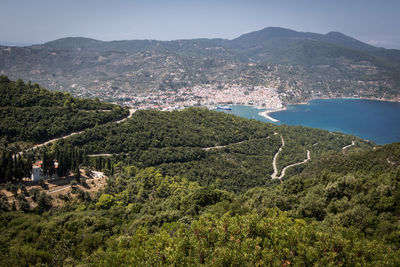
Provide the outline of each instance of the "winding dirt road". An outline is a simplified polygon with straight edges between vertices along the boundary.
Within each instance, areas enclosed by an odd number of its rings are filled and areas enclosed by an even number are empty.
[[[285,175],[286,170],[291,167],[298,165],[304,164],[305,163],[311,159],[309,150],[307,150],[307,157],[304,161],[291,164],[283,168],[280,176],[277,176],[278,172],[277,166],[276,165],[276,161],[279,154],[282,150],[285,144],[282,136],[280,136],[281,138],[282,145],[274,156],[273,161],[273,165],[274,171],[272,175],[271,176],[272,179],[279,179],[281,180]]]
[[[280,136],[281,138],[282,145],[274,156],[273,161],[273,165],[274,171],[272,175],[271,176],[272,179],[277,179],[278,170],[276,165],[276,161],[279,154],[282,150],[285,144],[284,145],[284,140],[282,136]]]
[[[74,135],[82,133],[91,128],[87,128],[87,129],[80,131],[71,133],[67,135],[57,138],[55,138],[40,144],[38,144],[32,147],[22,151],[19,152],[15,155],[20,155],[24,152],[34,150],[40,147],[45,146],[56,141],[61,139],[65,139]],[[133,113],[137,110],[135,109],[129,109],[129,114],[126,118],[113,122],[116,123],[120,123],[132,117]]]
[[[283,168],[280,176],[275,178],[279,179],[282,179],[285,175],[286,170],[291,167],[298,165],[304,164],[305,163],[311,159],[310,155],[310,151],[308,149],[307,152],[307,159],[303,160],[305,161],[294,163],[295,164],[291,164]]]
[[[206,150],[219,149],[224,148],[230,145],[234,145],[243,143],[243,142],[251,140],[252,139],[247,139],[249,140],[245,140],[234,143],[232,143],[225,145],[215,146],[211,147],[201,148],[202,149],[208,151]],[[268,137],[265,137],[265,139],[268,139],[270,138],[270,136],[266,136]],[[260,139],[264,139],[264,138],[257,138]]]
[[[344,150],[350,147],[355,145],[355,141],[351,141],[353,142],[349,145],[343,147],[342,150]]]

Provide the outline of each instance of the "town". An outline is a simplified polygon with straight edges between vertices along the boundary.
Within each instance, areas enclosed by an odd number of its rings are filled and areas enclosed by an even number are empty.
[[[124,105],[131,106],[140,109],[148,109],[171,110],[179,109],[192,106],[201,106],[211,108],[223,104],[230,104],[253,105],[265,109],[277,109],[282,108],[283,104],[275,88],[273,88],[262,86],[245,86],[238,84],[227,84],[223,85],[219,84],[211,84],[207,85],[196,85],[190,88],[183,88],[176,90],[171,90],[165,91],[155,90],[148,93],[138,94],[130,100],[124,102]]]

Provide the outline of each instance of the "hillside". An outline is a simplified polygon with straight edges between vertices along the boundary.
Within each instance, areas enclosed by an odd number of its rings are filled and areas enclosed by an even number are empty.
[[[20,77],[40,83],[51,89],[65,91],[79,96],[98,97],[102,99],[116,100],[122,103],[134,100],[136,95],[146,94],[150,91],[161,92],[212,84],[217,91],[219,85],[264,86],[278,89],[284,103],[302,102],[317,97],[331,97],[356,96],[372,98],[399,99],[400,72],[400,52],[376,47],[363,43],[353,38],[337,32],[322,34],[292,31],[287,29],[270,27],[262,30],[245,34],[233,40],[219,39],[200,39],[167,41],[145,40],[133,40],[105,42],[86,38],[64,38],[43,44],[26,47],[0,47],[0,74],[4,74],[16,79]]]
[[[333,154],[314,161],[306,166],[302,172],[274,188],[253,188],[246,193],[240,205],[248,207],[257,207],[260,213],[267,207],[276,207],[287,212],[293,218],[303,218],[309,221],[318,220],[327,227],[338,226],[359,230],[369,236],[382,237],[398,247],[400,244],[398,240],[399,235],[400,179],[399,159],[400,143],[394,143],[376,149],[372,151],[364,151],[343,155]]]
[[[41,264],[62,265],[68,264],[103,265],[194,265],[201,264],[222,266],[237,263],[245,265],[267,264],[276,266],[284,264],[305,265],[337,265],[394,266],[399,264],[398,222],[398,169],[398,158],[399,143],[378,148],[379,154],[368,151],[345,154],[341,152],[328,155],[322,159],[323,165],[318,161],[309,165],[297,178],[293,178],[271,187],[255,188],[242,195],[236,195],[210,186],[206,187],[177,176],[164,176],[153,168],[139,169],[132,166],[119,165],[100,198],[80,202],[66,201],[66,208],[51,211],[41,215],[29,212],[25,213],[18,211],[0,213],[1,243],[7,245],[0,248],[2,265],[18,265]],[[367,167],[356,172],[350,169],[338,170],[343,176],[325,171],[336,161]],[[381,164],[375,169],[366,166],[372,157]],[[388,167],[386,157],[392,162],[387,170],[376,172]]]
[[[56,266],[183,265],[225,266],[230,265],[316,266],[398,266],[400,262],[399,222],[400,216],[400,143],[379,146],[354,136],[304,127],[294,127],[260,122],[202,108],[189,108],[179,111],[164,112],[152,110],[139,110],[119,123],[108,123],[93,125],[80,133],[13,157],[10,153],[1,153],[0,164],[0,212],[0,266],[52,265]],[[13,82],[2,76],[3,96],[1,102],[9,119],[10,127],[24,121],[23,117],[11,116],[21,109],[38,108],[34,112],[41,115],[43,108],[57,109],[58,113],[48,113],[37,120],[38,127],[45,131],[49,128],[47,124],[61,114],[68,118],[70,112],[83,117],[94,112],[100,116],[105,113],[127,115],[127,111],[119,107],[97,101],[74,98],[68,94],[50,92],[37,85],[25,84],[20,80]],[[33,160],[41,160],[43,172],[51,175],[56,172],[60,178],[36,182],[21,179],[31,170]],[[22,133],[18,138],[27,142]]]
[[[243,192],[255,186],[259,186],[274,182],[269,178],[273,172],[273,160],[274,156],[282,145],[281,136],[284,140],[285,145],[277,158],[276,163],[279,173],[285,166],[302,161],[307,157],[308,149],[312,159],[318,158],[322,155],[334,151],[340,151],[354,140],[357,144],[350,149],[369,149],[374,145],[357,137],[315,129],[300,127],[277,126],[253,120],[249,120],[223,113],[197,108],[190,108],[182,111],[164,112],[147,110],[135,112],[131,118],[123,123],[96,127],[81,134],[59,142],[60,147],[68,145],[81,148],[88,154],[93,156],[105,154],[114,163],[120,161],[140,168],[149,167],[155,167],[166,175],[185,177],[203,186],[212,185],[218,182],[218,188],[236,192]],[[290,177],[295,170],[302,170],[300,166],[288,170],[285,177]]]
[[[12,81],[5,76],[0,76],[0,114],[1,118],[0,127],[0,149],[9,149],[14,151],[19,151],[23,148],[29,147],[36,143],[46,141],[54,137],[60,136],[95,126],[95,125],[117,120],[126,117],[128,112],[118,106],[94,100],[75,98],[69,93],[52,92],[40,87],[38,84],[25,84],[22,80]]]

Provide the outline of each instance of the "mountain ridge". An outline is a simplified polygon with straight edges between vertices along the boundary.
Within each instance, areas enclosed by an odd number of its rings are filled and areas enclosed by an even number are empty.
[[[331,37],[329,36],[344,37],[362,43],[371,47],[376,48],[390,50],[397,50],[399,49],[387,48],[381,47],[368,44],[350,36],[340,32],[336,31],[330,31],[326,33],[316,33],[304,31],[298,31],[282,27],[270,26],[259,30],[243,33],[236,37],[230,39],[228,38],[209,38],[205,37],[197,38],[181,38],[170,40],[162,40],[150,38],[140,39],[120,39],[111,40],[107,41],[91,37],[79,36],[69,36],[57,38],[53,40],[42,42],[37,43],[33,42],[12,42],[0,41],[0,46],[13,47],[26,47],[39,46],[51,43],[57,41],[69,39],[85,39],[92,40],[105,43],[111,43],[131,41],[145,41],[168,42],[180,41],[197,40],[211,40],[228,41],[232,41],[251,34],[259,33],[267,31],[278,31],[291,33],[296,34],[299,36],[302,34],[313,36],[322,36]]]
[[[317,97],[351,97],[356,96],[391,100],[400,99],[400,50],[380,48],[364,43],[342,33],[332,32],[325,34],[302,32],[276,27],[268,27],[261,30],[244,34],[231,40],[218,38],[210,39],[204,38],[168,41],[140,40],[102,41],[84,37],[68,37],[29,47],[8,47],[0,46],[0,73],[15,79],[21,78],[42,84],[51,89],[72,92],[75,96],[98,97],[104,100],[118,101],[125,98],[132,99],[133,95],[151,90],[178,90],[184,88],[209,84],[238,84],[242,86],[259,86],[276,87],[279,91],[284,103],[304,102]]]
[[[299,39],[316,39],[335,44],[340,44],[340,40],[343,42],[348,43],[348,45],[342,44],[344,46],[350,46],[350,44],[354,44],[366,50],[377,50],[381,49],[390,50],[398,50],[396,49],[388,49],[371,45],[337,31],[331,31],[325,34],[318,33],[297,31],[280,27],[267,27],[260,30],[242,34],[232,39],[218,38],[203,38],[181,39],[171,40],[167,41],[154,39],[133,39],[117,40],[105,41],[93,38],[80,36],[76,37],[65,37],[46,42],[42,44],[37,44],[25,47],[52,47],[57,43],[62,43],[66,41],[77,40],[101,44],[115,44],[139,42],[148,43],[162,43],[187,42],[191,41],[195,42],[199,41],[212,42],[214,41],[227,43],[232,42],[239,42],[244,39],[260,39],[267,40],[273,38],[280,38],[287,37]]]

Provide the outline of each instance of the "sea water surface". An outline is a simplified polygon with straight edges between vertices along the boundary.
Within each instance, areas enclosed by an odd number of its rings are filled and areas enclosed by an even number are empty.
[[[281,122],[276,124],[299,125],[333,131],[341,132],[358,136],[364,139],[373,141],[378,144],[386,144],[396,142],[400,142],[400,103],[396,102],[356,99],[318,99],[304,105],[289,105],[285,111],[274,112],[269,115]],[[251,106],[231,105],[232,110],[225,112],[248,118],[255,119],[266,122],[272,122],[257,113],[262,111]]]

